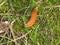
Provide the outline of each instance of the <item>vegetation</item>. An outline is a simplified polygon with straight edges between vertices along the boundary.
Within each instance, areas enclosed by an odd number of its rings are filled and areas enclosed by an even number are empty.
[[[1,33],[0,34],[0,44],[3,45],[60,45],[60,0],[0,0],[0,30],[3,30],[5,32]],[[38,12],[36,20],[33,26],[29,27],[25,27],[24,24],[29,20],[30,16],[30,15],[32,11],[35,7],[38,7]],[[9,23],[7,27],[4,23],[2,26],[3,20],[6,21],[6,19]]]

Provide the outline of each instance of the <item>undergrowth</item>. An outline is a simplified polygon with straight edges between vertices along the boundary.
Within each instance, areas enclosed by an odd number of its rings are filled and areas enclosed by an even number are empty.
[[[0,44],[3,45],[60,45],[60,0],[0,0],[0,18],[1,16],[0,21],[4,16],[4,18],[8,18],[6,19],[10,22],[10,26],[9,24],[8,29],[5,30],[5,34],[4,32],[0,37]],[[33,8],[37,7],[38,7],[38,12],[36,20],[33,26],[29,27],[25,27],[24,25],[28,20],[30,17],[31,12],[33,9]]]

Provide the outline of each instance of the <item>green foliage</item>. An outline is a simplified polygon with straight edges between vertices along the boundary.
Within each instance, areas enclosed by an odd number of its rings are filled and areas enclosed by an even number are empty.
[[[6,6],[5,4],[1,7],[0,8],[0,12],[1,10],[0,14],[1,13],[3,13],[3,17],[4,16],[10,20],[11,21],[17,18],[17,19],[13,26],[14,30],[14,31],[18,31],[19,30],[24,32],[27,33],[31,30],[33,31],[27,35],[27,44],[35,45],[39,45],[37,43],[39,42],[40,45],[49,45],[47,44],[52,45],[60,45],[60,7],[57,6],[58,4],[60,6],[60,0],[41,0],[43,1],[37,0],[11,0],[11,2],[10,2],[12,5],[14,10],[13,11],[10,7],[9,9],[9,3],[7,0],[6,4],[7,2]],[[38,12],[37,16],[36,21],[32,27],[25,27],[24,25],[28,20],[30,16],[30,14],[34,7],[38,7]],[[12,17],[10,14],[10,13],[14,15]],[[4,40],[4,42],[9,42],[6,40]],[[26,42],[24,42],[21,44],[24,45],[22,44]],[[10,8],[10,12],[9,10]]]

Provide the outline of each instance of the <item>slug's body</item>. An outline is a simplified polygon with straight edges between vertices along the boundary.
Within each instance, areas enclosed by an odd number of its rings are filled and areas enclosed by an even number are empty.
[[[35,21],[37,16],[38,8],[36,8],[38,7],[34,8],[31,14],[31,16],[29,20],[25,25],[25,26],[30,27],[34,24]]]

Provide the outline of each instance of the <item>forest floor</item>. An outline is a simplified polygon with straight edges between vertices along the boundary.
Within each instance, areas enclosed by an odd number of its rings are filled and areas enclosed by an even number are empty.
[[[0,45],[60,45],[60,0],[0,0]],[[38,12],[34,25],[33,25],[30,27],[26,27],[24,24],[29,20],[30,16],[30,15],[32,11],[35,7],[38,7]]]

